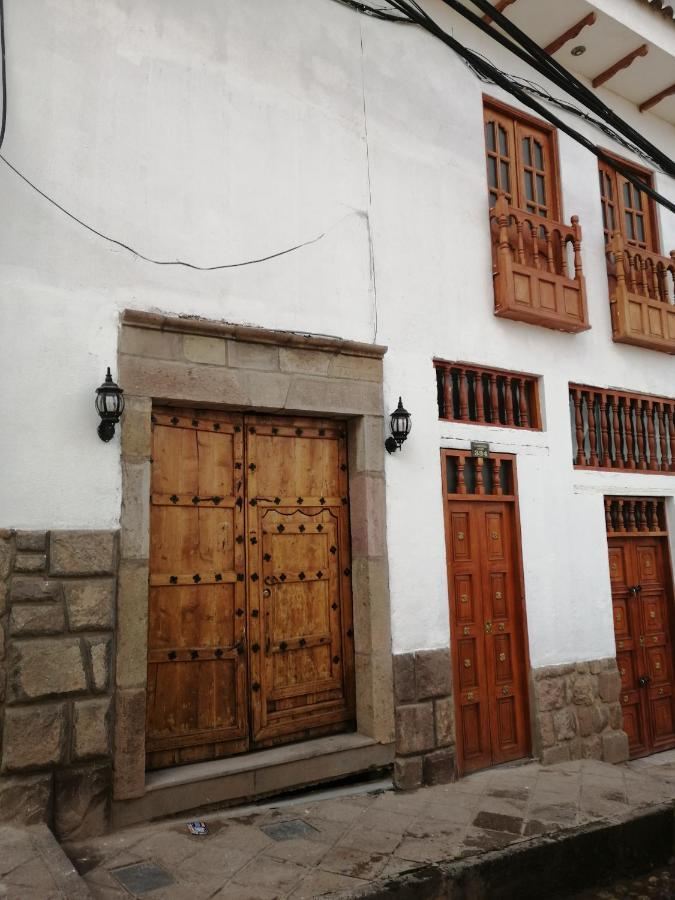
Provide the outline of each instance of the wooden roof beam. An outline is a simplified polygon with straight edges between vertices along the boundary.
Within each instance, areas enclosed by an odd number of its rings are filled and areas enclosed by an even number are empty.
[[[495,10],[499,12],[502,12],[511,5],[517,1],[515,0],[498,0],[498,2],[494,4]],[[483,21],[489,24],[492,20],[492,16],[489,14],[483,15]]]
[[[596,21],[596,12],[591,12],[568,29],[557,38],[543,48],[545,52],[551,55],[561,49],[565,44],[579,35],[583,28],[593,25]]]
[[[673,84],[659,92],[646,100],[639,105],[639,111],[643,112],[649,109],[664,99],[674,94],[675,94],[675,84]]]
[[[636,58],[646,56],[649,48],[647,44],[642,44],[594,78],[591,85],[596,88],[602,85],[620,71],[631,65]]]

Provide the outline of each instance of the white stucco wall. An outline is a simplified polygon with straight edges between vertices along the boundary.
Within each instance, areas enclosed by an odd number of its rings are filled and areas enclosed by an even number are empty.
[[[25,0],[6,4],[9,116],[3,154],[46,192],[97,228],[154,257],[210,264],[250,260],[326,235],[305,248],[263,263],[211,273],[151,265],[89,233],[47,203],[0,163],[1,231],[0,365],[2,369],[0,528],[109,528],[118,524],[120,505],[119,445],[99,442],[92,396],[108,365],[115,367],[119,310],[130,306],[385,343],[385,404],[393,406],[400,392],[415,419],[405,450],[386,461],[393,639],[395,652],[447,645],[448,622],[439,448],[487,438],[497,450],[517,453],[531,659],[533,666],[614,655],[602,490],[675,495],[675,477],[573,472],[567,399],[568,380],[674,395],[675,365],[671,356],[612,344],[595,158],[562,134],[559,138],[564,217],[581,216],[591,331],[574,337],[493,317],[481,92],[508,100],[498,89],[481,84],[451,51],[416,28],[373,21],[327,0],[166,0],[133,5],[126,0]],[[546,432],[530,433],[438,423],[433,356],[541,374]],[[436,1],[428,6],[462,40],[512,72],[529,72]],[[605,90],[605,100],[667,152],[675,149],[673,128]],[[675,216],[661,215],[662,248],[675,247]],[[612,149],[610,140],[573,118],[572,125]],[[658,175],[657,188],[675,198],[675,185]]]

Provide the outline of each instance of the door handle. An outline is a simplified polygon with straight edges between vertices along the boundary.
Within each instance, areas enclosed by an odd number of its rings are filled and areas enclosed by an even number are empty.
[[[276,576],[270,575],[269,575],[264,578],[264,583],[267,585],[273,585],[277,584],[277,580]]]
[[[488,620],[488,621],[485,622],[485,633],[487,634],[491,634],[492,632],[492,622]]]
[[[629,593],[635,596],[642,591],[642,586],[639,584],[633,586],[629,588]]]
[[[638,679],[638,683],[639,687],[645,687],[649,685],[650,681],[651,680],[649,676],[640,676]]]

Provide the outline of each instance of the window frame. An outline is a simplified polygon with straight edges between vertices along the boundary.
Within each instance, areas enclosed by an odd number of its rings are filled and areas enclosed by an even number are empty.
[[[659,225],[655,201],[644,193],[647,205],[643,213],[647,231],[648,240],[644,240],[646,247],[642,248],[639,242],[628,237],[625,225],[625,213],[633,211],[632,207],[626,209],[623,200],[623,192],[618,179],[627,180],[610,163],[606,163],[602,160],[598,160],[598,172],[606,176],[606,168],[611,171],[615,196],[613,201],[616,223],[614,231],[619,230],[625,242],[638,249],[643,249],[661,255],[661,245]],[[645,177],[647,185],[654,188],[654,171],[628,160],[605,148],[601,148],[607,156],[629,169],[637,176]],[[603,214],[603,232],[609,230],[605,228],[604,206],[607,201],[603,192],[604,185],[600,189],[600,201]]]
[[[548,123],[507,104],[487,94],[482,94],[483,108],[483,139],[485,147],[486,167],[486,177],[488,184],[488,193],[495,190],[489,185],[488,156],[492,151],[488,150],[486,136],[486,114],[490,109],[497,117],[508,119],[512,124],[514,146],[512,160],[515,171],[510,173],[510,205],[528,214],[537,215],[552,221],[563,222],[563,212],[557,129]],[[544,151],[548,164],[548,182],[544,187],[549,190],[548,203],[548,213],[545,217],[538,212],[528,208],[526,204],[530,202],[538,209],[544,205],[535,200],[526,202],[525,177],[525,170],[532,167],[524,162],[521,145],[523,129],[527,130],[532,129],[543,134],[547,140]],[[497,159],[499,163],[500,156],[497,148]]]

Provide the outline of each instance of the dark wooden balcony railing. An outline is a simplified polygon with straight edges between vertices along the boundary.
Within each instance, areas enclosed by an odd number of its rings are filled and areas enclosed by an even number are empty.
[[[675,399],[569,384],[569,395],[574,461],[575,467],[611,470],[619,469],[653,473],[675,473]]]
[[[614,341],[675,354],[675,251],[668,257],[628,245],[620,233],[614,232],[607,247],[608,270],[613,336]]]
[[[613,497],[609,496],[604,498],[607,535],[641,534],[646,532],[663,535],[667,534],[665,515],[665,504],[663,498],[627,497]]]
[[[581,252],[581,229],[577,217],[573,215],[571,227],[510,206],[504,194],[500,194],[490,211],[493,257],[495,315],[563,331],[574,333],[589,329]]]
[[[538,399],[538,377],[530,375],[460,363],[453,363],[435,360],[439,417],[453,421],[518,428],[541,430],[541,422]]]
[[[502,500],[515,498],[513,461],[510,457],[499,454],[493,454],[487,459],[472,457],[471,451],[453,450],[443,450],[442,454],[445,461],[445,488],[448,496],[480,495],[486,497],[494,497]]]

